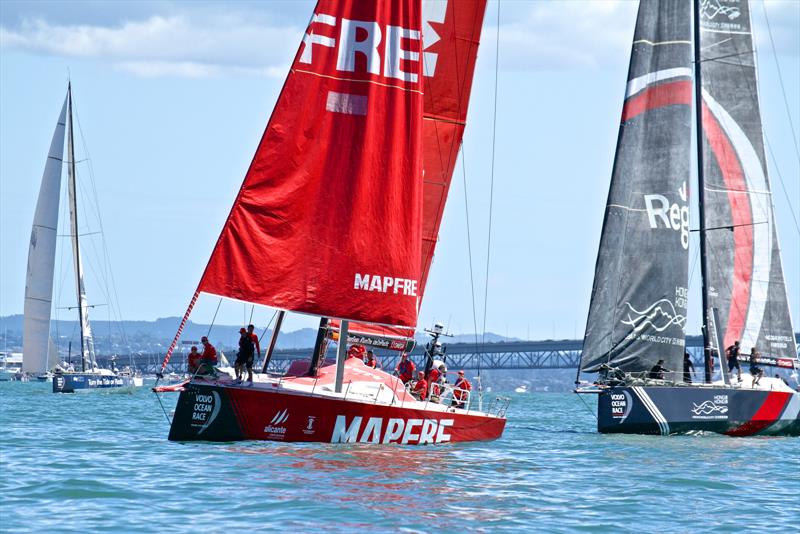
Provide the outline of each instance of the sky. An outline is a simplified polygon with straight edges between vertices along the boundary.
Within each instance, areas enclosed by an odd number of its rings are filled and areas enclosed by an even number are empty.
[[[21,2],[3,0],[0,9],[0,316],[22,312],[30,227],[45,159],[69,78],[72,82],[82,142],[78,144],[80,199],[97,199],[98,211],[84,216],[81,232],[86,234],[87,291],[92,302],[112,305],[91,310],[101,317],[146,320],[184,314],[258,143],[315,3],[302,0],[243,1]],[[440,320],[456,333],[487,331],[527,339],[578,338],[583,335],[623,98],[637,3],[624,0],[500,0],[488,3],[463,148],[464,162],[457,165],[419,323],[422,328]],[[769,158],[776,216],[795,327],[800,328],[800,162],[800,0],[753,1],[763,121],[774,157]],[[70,319],[72,284],[68,249],[57,256],[56,317]],[[215,322],[227,324],[249,323],[251,307],[224,301]],[[699,274],[692,275],[688,334],[699,333]],[[205,296],[191,317],[196,322],[211,322],[219,300]],[[284,329],[316,325],[316,319],[289,315]],[[251,320],[264,326],[274,311],[256,307]],[[487,258],[492,180],[491,243],[487,273]],[[102,224],[107,255],[97,234]]]

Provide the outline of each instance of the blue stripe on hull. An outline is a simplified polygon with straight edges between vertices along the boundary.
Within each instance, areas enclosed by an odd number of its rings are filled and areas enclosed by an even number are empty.
[[[598,431],[602,433],[621,433],[665,435],[699,432],[710,432],[735,435],[785,435],[800,436],[800,393],[794,393],[787,397],[780,392],[713,387],[635,386],[612,387],[598,396]]]
[[[133,386],[133,381],[131,377],[125,376],[107,376],[88,373],[71,373],[67,374],[55,375],[53,378],[53,393],[72,393],[76,391],[101,389],[106,390],[131,387]]]

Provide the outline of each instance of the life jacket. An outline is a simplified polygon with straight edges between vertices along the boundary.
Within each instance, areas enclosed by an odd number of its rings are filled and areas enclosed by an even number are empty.
[[[419,393],[420,400],[425,400],[427,396],[428,388],[427,382],[424,378],[417,381],[412,391]]]
[[[456,380],[454,386],[455,388],[453,394],[454,398],[459,401],[466,400],[467,396],[467,391],[471,391],[471,385],[467,379],[461,377]]]
[[[398,369],[401,379],[405,377],[405,380],[409,380],[412,378],[415,367],[414,363],[410,360],[406,360],[405,362],[401,361],[398,365]]]

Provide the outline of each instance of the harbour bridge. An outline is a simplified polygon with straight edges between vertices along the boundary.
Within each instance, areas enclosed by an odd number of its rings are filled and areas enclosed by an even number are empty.
[[[446,360],[449,369],[482,370],[559,369],[577,369],[581,354],[582,340],[547,340],[543,341],[509,341],[489,343],[454,343],[446,345]],[[164,354],[149,353],[139,353],[128,355],[116,355],[117,366],[131,365],[145,373],[155,373],[159,371]],[[285,372],[293,360],[310,358],[311,348],[303,349],[280,349],[274,351],[268,371],[279,373]],[[698,369],[703,368],[703,336],[686,336],[686,347]],[[377,357],[383,369],[394,370],[400,353],[387,351],[376,351]],[[175,352],[167,368],[167,372],[185,372],[187,363],[185,354]],[[424,345],[418,344],[411,353],[411,357],[418,366],[424,359]],[[102,366],[108,365],[110,356],[97,356],[98,363]],[[336,357],[333,350],[328,350],[328,358]],[[800,343],[800,333],[796,333],[796,341]],[[228,359],[233,360],[232,353]]]

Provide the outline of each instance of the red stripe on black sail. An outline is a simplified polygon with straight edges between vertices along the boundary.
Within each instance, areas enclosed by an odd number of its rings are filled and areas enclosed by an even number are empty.
[[[292,311],[388,324],[415,326],[420,285],[422,198],[422,70],[421,11],[419,2],[320,0],[260,144],[199,285],[201,291]]]
[[[688,277],[688,215],[692,109],[691,71],[692,61],[691,32],[691,2],[643,0],[640,4],[631,56],[625,102],[598,254],[581,364],[582,371],[597,371],[601,364],[608,363],[629,372],[646,372],[661,358],[668,369],[680,370],[683,355]]]
[[[741,338],[745,324],[747,307],[741,304],[749,302],[749,298],[753,259],[753,218],[747,196],[741,193],[747,190],[747,185],[741,165],[736,156],[736,152],[717,121],[709,111],[707,106],[703,105],[702,112],[705,138],[720,170],[728,193],[728,200],[731,210],[731,219],[732,227],[729,231],[733,233],[733,273],[732,277],[730,307],[727,313],[727,322],[723,323],[725,335],[724,339],[726,346]]]
[[[725,346],[739,339],[745,352],[755,346],[765,358],[797,358],[775,224],[771,192],[764,150],[749,1],[741,0],[724,10],[714,9],[714,1],[699,5],[700,39],[700,77],[702,84],[703,113],[702,118],[703,167],[702,171],[704,204],[701,236],[707,259],[704,289],[708,306],[718,310]]]

